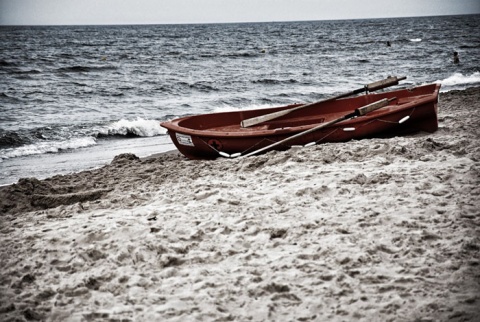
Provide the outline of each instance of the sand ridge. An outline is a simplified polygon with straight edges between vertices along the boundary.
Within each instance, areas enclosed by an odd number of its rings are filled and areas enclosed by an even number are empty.
[[[475,321],[480,319],[480,193],[479,88],[441,94],[439,108],[439,130],[433,134],[421,133],[405,137],[365,140],[295,149],[242,159],[222,159],[210,162],[185,160],[177,152],[142,160],[132,155],[120,155],[104,168],[43,180],[23,179],[15,185],[0,188],[1,230],[0,320],[95,321],[99,320],[128,321],[164,320],[179,321],[326,321]]]

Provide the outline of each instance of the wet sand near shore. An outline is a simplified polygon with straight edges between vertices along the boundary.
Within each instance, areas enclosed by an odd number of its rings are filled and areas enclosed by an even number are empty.
[[[421,133],[404,137],[364,140],[299,148],[247,158],[210,161],[189,161],[175,151],[142,159],[130,154],[119,155],[108,165],[101,168],[42,180],[26,178],[13,185],[0,187],[0,320],[95,321],[203,320],[210,321],[480,321],[480,88],[441,93],[439,107],[439,130],[433,134]]]

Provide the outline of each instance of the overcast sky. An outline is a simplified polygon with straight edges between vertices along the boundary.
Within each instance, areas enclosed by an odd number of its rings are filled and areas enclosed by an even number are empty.
[[[241,22],[317,20],[420,16],[480,13],[480,0],[324,0],[0,0],[0,25],[39,25],[104,24],[155,24],[188,23]]]

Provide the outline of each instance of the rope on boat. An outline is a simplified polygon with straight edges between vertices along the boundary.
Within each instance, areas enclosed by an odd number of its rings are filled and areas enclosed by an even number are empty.
[[[330,132],[320,139],[314,142],[316,144],[317,144],[322,141],[329,136],[338,131],[338,128],[336,128]],[[309,145],[308,143],[307,145],[311,146]]]
[[[265,142],[272,143],[278,142],[271,139],[263,138],[262,140],[256,143],[250,147],[240,152],[235,153],[231,154],[221,151],[217,149],[213,146],[209,144],[203,139],[201,139],[202,142],[220,155],[220,156],[228,158],[235,158],[241,156],[257,147],[259,145]]]
[[[412,116],[415,111],[416,108],[413,108],[410,114],[404,117],[398,121],[391,121],[387,120],[377,119],[372,120],[367,123],[365,123],[362,127],[370,124],[376,121],[383,122],[383,123],[396,124],[402,124],[408,120]]]

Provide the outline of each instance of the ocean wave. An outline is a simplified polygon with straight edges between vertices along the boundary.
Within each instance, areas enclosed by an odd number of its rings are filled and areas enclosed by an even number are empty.
[[[15,62],[9,61],[4,59],[0,59],[0,67],[5,67],[18,66],[19,64]]]
[[[111,65],[105,66],[84,66],[79,65],[75,66],[63,67],[57,69],[56,71],[59,72],[73,73],[88,72],[100,71],[109,70],[113,70],[118,69],[114,66],[109,66]]]
[[[237,51],[239,52],[225,52],[221,54],[221,56],[231,58],[252,58],[261,56],[263,54],[260,50],[260,52],[240,51]]]
[[[36,74],[42,74],[43,72],[43,71],[38,69],[20,68],[14,68],[10,70],[10,73],[15,74],[25,75]]]
[[[18,102],[22,101],[22,100],[16,97],[12,96],[9,95],[3,92],[0,92],[0,100],[4,100],[14,102]]]
[[[464,89],[468,87],[475,86],[480,86],[480,72],[475,72],[470,75],[464,75],[460,73],[456,73],[450,76],[443,80],[437,80],[436,83],[441,83],[444,91],[452,90],[457,89]]]
[[[8,148],[20,146],[29,143],[31,143],[31,141],[15,132],[11,131],[0,131],[0,148]]]
[[[14,130],[6,130],[0,129],[0,149],[17,148],[21,146],[34,145],[38,142],[64,142],[73,138],[79,138],[92,135],[80,127],[60,125],[49,125],[47,126],[42,126],[34,128],[22,128]],[[42,113],[42,109],[39,109],[38,113]],[[0,120],[5,118],[0,117]]]
[[[193,83],[183,82],[179,82],[178,85],[189,88],[189,89],[193,89],[197,90],[201,92],[205,92],[218,91],[218,87],[215,86],[212,82],[204,81],[198,81]]]
[[[298,81],[294,79],[286,79],[282,80],[266,78],[264,79],[252,80],[251,82],[254,84],[265,84],[269,85],[276,84],[283,84],[283,83],[287,84],[298,83]]]
[[[12,148],[1,150],[0,155],[0,159],[6,159],[24,156],[40,154],[52,153],[56,153],[67,150],[81,148],[96,145],[96,139],[92,137],[83,137],[81,138],[75,138],[63,141],[44,141],[22,146],[17,148]]]
[[[160,122],[156,120],[147,120],[140,118],[135,119],[137,120],[127,120],[123,119],[112,124],[105,129],[101,129],[97,135],[98,138],[114,136],[137,137],[149,137],[166,134],[166,130],[160,126]]]

